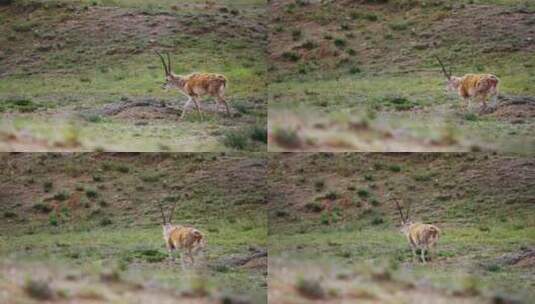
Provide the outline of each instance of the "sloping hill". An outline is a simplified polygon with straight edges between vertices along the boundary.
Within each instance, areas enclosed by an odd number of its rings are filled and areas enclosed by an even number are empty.
[[[261,128],[266,119],[265,80],[265,64],[260,55],[265,51],[265,25],[262,21],[265,8],[259,1],[228,1],[213,3],[202,1],[134,1],[130,0],[108,1],[87,0],[29,1],[21,0],[7,6],[0,6],[0,29],[5,34],[0,37],[0,94],[2,122],[0,126],[0,151],[21,151],[107,150],[114,151],[220,151],[236,149],[236,145],[225,144],[225,137],[245,136],[240,149],[259,150],[266,142],[248,137],[252,129]],[[195,114],[182,121],[178,120],[186,98],[176,90],[165,91],[160,89],[165,77],[156,51],[171,53],[173,71],[178,74],[198,72],[222,73],[230,80],[227,98],[233,109],[231,117],[224,117],[211,98],[202,103],[208,117],[203,122]],[[143,106],[128,108],[121,112],[110,114],[102,110],[125,102],[134,103],[148,100]]]
[[[163,302],[184,297],[193,303],[217,302],[228,296],[259,303],[265,303],[267,232],[265,190],[265,157],[262,154],[247,156],[238,154],[2,154],[2,186],[0,190],[0,268],[13,273],[14,276],[0,277],[0,285],[13,291],[7,295],[14,297],[19,294],[32,295],[22,289],[33,287],[25,280],[32,269],[39,270],[33,279],[40,281],[53,276],[49,282],[56,301],[90,298],[90,303],[122,299],[123,300],[146,297],[155,301],[160,297]],[[208,245],[195,268],[182,269],[180,263],[168,260],[162,236],[160,210],[157,202],[163,202],[168,211],[176,203],[174,222],[185,225],[193,225],[207,235]],[[91,294],[97,297],[91,302]]]
[[[533,158],[482,153],[456,154],[328,154],[284,154],[271,156],[268,170],[270,237],[270,256],[274,263],[275,285],[286,286],[295,291],[299,289],[299,278],[323,282],[326,299],[336,302],[338,296],[328,296],[328,289],[338,290],[344,300],[353,293],[346,288],[362,283],[377,286],[370,301],[389,298],[388,289],[372,276],[375,270],[392,274],[394,289],[403,288],[403,282],[418,282],[415,293],[435,293],[428,288],[437,288],[438,295],[467,294],[477,296],[472,300],[479,303],[485,298],[499,297],[529,299],[532,295],[534,243],[535,229],[534,187],[535,183],[535,162]],[[411,252],[404,236],[398,230],[400,221],[394,198],[410,207],[412,220],[436,224],[443,232],[435,257],[427,267],[411,262]],[[309,275],[298,269],[316,269],[322,276]],[[299,266],[300,262],[318,266]],[[341,279],[329,279],[345,274]]]
[[[532,87],[535,38],[533,27],[535,9],[530,1],[448,1],[296,1],[270,1],[273,15],[270,31],[270,131],[271,146],[273,150],[402,151],[466,151],[474,148],[513,151],[529,151],[533,147],[532,137],[535,98]],[[435,56],[439,56],[456,76],[471,73],[495,73],[501,80],[501,97],[490,111],[478,111],[479,104],[469,111],[463,111],[458,96],[444,92],[444,78]],[[509,103],[510,98],[523,99],[523,103]]]

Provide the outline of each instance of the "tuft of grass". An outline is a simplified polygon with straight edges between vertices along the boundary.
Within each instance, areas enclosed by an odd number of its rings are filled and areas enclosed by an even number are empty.
[[[357,195],[362,198],[366,198],[369,197],[370,194],[368,190],[366,189],[360,189],[357,191]]]
[[[45,181],[43,184],[43,191],[47,193],[51,191],[53,187],[53,182],[49,181]]]
[[[325,186],[325,181],[323,179],[319,179],[315,181],[314,182],[314,186],[317,192],[321,191]]]
[[[401,172],[401,166],[397,165],[398,164],[395,164],[391,165],[387,168],[392,172],[397,172],[395,173]]]
[[[18,215],[14,212],[10,211],[5,211],[3,214],[4,218],[16,218],[17,216]]]
[[[49,214],[49,224],[53,226],[58,226],[59,222],[58,218],[55,212],[53,212]]]
[[[307,279],[300,277],[297,281],[295,286],[298,292],[303,296],[307,298],[317,300],[324,299],[326,294],[324,290],[319,281],[311,279]]]
[[[328,192],[325,196],[325,198],[330,200],[334,200],[338,198],[339,198],[339,194],[336,191],[332,190]]]
[[[254,141],[262,142],[267,144],[267,128],[263,125],[255,125],[250,131],[250,138]]]
[[[55,194],[53,198],[56,200],[60,201],[64,201],[68,199],[70,196],[69,192],[65,190],[63,190]]]
[[[296,131],[288,129],[278,128],[273,131],[272,136],[273,140],[282,147],[291,148],[295,149],[300,147],[302,143]]]
[[[48,213],[53,210],[52,209],[51,207],[43,203],[36,203],[32,208],[37,211],[43,213]]]
[[[323,206],[318,202],[310,202],[306,204],[304,206],[307,211],[314,212],[320,212],[323,210]]]
[[[226,147],[232,148],[238,150],[245,150],[248,146],[249,135],[248,133],[242,129],[238,129],[240,130],[231,130],[226,132],[223,137],[222,142]]]
[[[47,281],[41,280],[36,280],[30,279],[26,281],[24,288],[25,292],[31,297],[38,300],[42,301],[46,301],[51,300],[54,296],[54,292],[50,287]]]
[[[97,197],[98,197],[98,193],[97,190],[96,190],[92,188],[89,188],[85,190],[85,193],[88,198],[93,199]]]
[[[298,53],[290,51],[288,51],[281,54],[283,59],[288,61],[295,62],[299,61],[301,57]]]

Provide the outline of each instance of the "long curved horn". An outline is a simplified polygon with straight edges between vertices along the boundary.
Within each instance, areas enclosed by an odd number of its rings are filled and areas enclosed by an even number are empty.
[[[437,60],[441,66],[443,72],[446,78],[449,80],[451,79],[451,71],[450,69],[450,73],[448,73],[444,65],[438,56],[434,56]]]
[[[171,67],[171,62],[169,53],[167,51],[166,55],[168,60],[168,71],[170,74],[172,70]]]
[[[402,222],[403,223],[407,222],[406,221],[402,211],[401,205],[400,207],[398,200],[395,200],[396,205],[400,215]]]
[[[162,62],[165,72],[166,77],[168,74],[169,76],[169,71],[167,67],[167,65],[164,58],[159,52],[155,50],[155,52],[160,58]]]
[[[164,226],[167,223],[166,220],[165,214],[163,208],[161,201],[157,204],[159,204],[159,206],[161,213],[163,224]]]
[[[169,213],[168,219],[168,223],[171,223],[172,219],[174,215],[174,211],[176,207],[177,203],[178,202],[175,202],[170,212]]]

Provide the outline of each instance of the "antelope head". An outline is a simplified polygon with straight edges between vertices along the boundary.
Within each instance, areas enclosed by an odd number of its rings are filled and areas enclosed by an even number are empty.
[[[401,232],[405,234],[409,233],[408,232],[408,228],[413,224],[413,221],[409,219],[410,206],[410,204],[404,214],[402,207],[400,205],[398,200],[395,200],[396,206],[400,215],[401,223]]]
[[[179,76],[172,73],[170,57],[169,53],[166,53],[167,61],[167,63],[165,60],[163,56],[163,55],[156,51],[155,52],[160,58],[163,65],[164,70],[165,74],[165,81],[163,85],[162,84],[162,89],[166,90],[175,87],[181,89],[183,88],[184,84],[184,80]]]
[[[443,73],[447,80],[446,86],[446,90],[450,91],[454,91],[458,89],[460,82],[459,77],[452,76],[452,72],[450,67],[449,73],[446,69],[444,65],[438,56],[435,56],[441,67]]]

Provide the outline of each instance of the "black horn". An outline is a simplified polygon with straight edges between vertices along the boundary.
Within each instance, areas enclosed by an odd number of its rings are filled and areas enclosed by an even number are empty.
[[[169,53],[167,51],[166,55],[168,60],[168,71],[170,74],[172,70],[171,67],[171,62]]]
[[[434,56],[437,60],[439,63],[446,78],[449,80],[451,79],[451,70],[450,68],[450,73],[448,73],[444,65],[438,56]]]
[[[164,58],[159,52],[155,51],[155,53],[159,56],[161,60],[165,71],[165,75],[168,76],[170,71],[169,71],[166,63]]]

